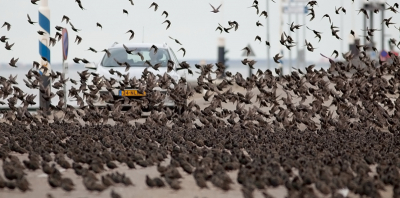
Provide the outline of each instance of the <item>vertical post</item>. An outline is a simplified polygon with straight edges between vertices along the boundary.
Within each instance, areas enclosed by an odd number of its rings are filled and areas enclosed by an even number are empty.
[[[340,28],[341,28],[340,32],[340,36],[342,39],[340,42],[340,50],[342,54],[343,52],[343,28],[344,30],[343,21],[343,12],[340,16],[341,23]],[[341,6],[343,9],[343,0],[341,0]]]
[[[267,66],[269,70],[270,68],[270,47],[268,46],[266,46],[267,50]],[[270,41],[269,32],[269,17],[267,17],[266,21],[266,25],[267,31],[266,29],[267,37],[267,41]],[[266,10],[268,14],[269,12],[269,0],[267,0],[266,3],[266,8],[267,6]]]
[[[296,60],[297,58],[296,65],[297,69],[299,69],[299,46],[300,45],[296,44]],[[298,17],[299,13],[296,12],[295,16],[296,20],[296,24],[298,24]],[[299,34],[297,31],[296,36],[296,42],[300,42],[299,39]],[[298,5],[298,3],[296,3],[296,8]],[[305,26],[302,27],[305,28]],[[300,4],[302,4],[301,2]]]
[[[307,39],[306,34],[306,13],[304,13],[303,16],[303,35],[304,39],[303,40]],[[303,50],[303,54],[302,52],[303,58],[302,56],[303,60],[304,68],[308,67],[307,66],[306,55],[306,48],[304,45]]]
[[[364,30],[365,30],[366,30],[367,24],[366,17],[363,17],[363,26]],[[366,43],[366,38],[367,34],[366,31],[365,31],[364,32],[364,46]],[[363,7],[365,10],[367,8],[367,4],[364,4]]]
[[[226,64],[225,61],[226,60],[225,57],[225,52],[226,54],[225,47],[225,39],[221,37],[219,38],[218,39],[218,62],[220,62],[224,65]],[[220,77],[224,77],[225,73],[225,72],[224,70],[223,76]]]
[[[381,41],[382,45],[381,48],[382,46],[381,50],[385,50],[385,25],[383,22],[381,25]],[[384,18],[384,16],[385,4],[383,3],[379,6],[381,6],[380,10],[381,16],[381,20],[385,19]]]
[[[279,12],[280,22],[279,28],[280,32],[279,36],[281,36],[283,33],[283,5],[282,1],[278,1],[280,2]],[[283,66],[282,62],[283,64],[282,58],[279,64],[279,69],[281,70],[280,74],[282,75],[283,71]],[[282,57],[284,53],[283,52],[283,47],[284,46],[280,45],[280,50]]]
[[[288,50],[289,56],[289,70],[291,73],[292,67],[292,51],[290,50]],[[291,18],[292,13],[289,12],[288,15],[288,21],[290,25],[292,23]],[[290,10],[292,0],[289,0],[288,6]],[[288,35],[289,36],[291,36],[291,32],[289,28]]]
[[[370,29],[373,29],[374,28],[373,24],[374,18],[373,7],[371,7],[369,11],[370,19]],[[372,35],[370,38],[370,46],[373,47],[374,45],[374,40]]]
[[[42,74],[42,81],[44,88],[49,88],[50,90],[50,79],[49,75],[51,70],[50,62],[51,64],[50,51],[49,45],[50,25],[50,10],[48,6],[48,0],[41,0],[40,5],[38,9],[39,21],[40,30],[44,31],[45,33],[43,35],[39,35],[39,53],[41,57],[40,60],[41,60],[41,64],[43,67],[47,67],[47,72],[46,72],[42,69],[39,70],[39,73]],[[51,100],[47,101],[43,99],[43,95],[40,91],[40,106],[44,111],[48,111],[50,106],[50,104]],[[48,60],[47,61],[43,60],[42,56],[43,57]]]

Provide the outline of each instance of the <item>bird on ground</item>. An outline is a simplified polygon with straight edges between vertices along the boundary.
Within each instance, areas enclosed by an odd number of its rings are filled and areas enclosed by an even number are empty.
[[[213,10],[210,12],[217,13],[219,12],[219,8],[223,5],[221,4],[216,8],[212,5],[209,3],[209,4],[212,8]]]

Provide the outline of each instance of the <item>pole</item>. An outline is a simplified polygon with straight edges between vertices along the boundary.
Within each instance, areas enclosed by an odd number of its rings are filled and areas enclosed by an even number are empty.
[[[296,48],[297,53],[296,56],[296,60],[297,58],[296,65],[297,69],[301,68],[299,66],[299,46],[297,43]],[[298,13],[296,13],[295,16],[296,20],[296,24],[298,24]],[[296,41],[299,42],[299,33],[296,33]],[[296,8],[298,5],[298,3],[296,3]],[[305,28],[305,26],[302,27]],[[301,2],[300,4],[302,4]]]
[[[42,76],[42,78],[41,78],[44,88],[51,88],[50,84],[50,79],[49,75],[51,70],[51,65],[50,67],[51,60],[49,44],[50,26],[50,10],[48,6],[48,0],[41,0],[40,5],[38,9],[39,20],[39,24],[40,28],[39,29],[45,32],[43,35],[39,35],[39,52],[40,56],[41,64],[43,67],[47,67],[47,72],[44,71],[44,69],[40,69],[39,72]],[[51,100],[47,101],[43,99],[43,95],[40,91],[40,106],[44,111],[48,111],[50,106]],[[43,57],[48,60],[47,61],[43,60],[42,56]]]
[[[280,2],[279,12],[280,22],[279,28],[280,32],[280,37],[283,33],[283,5],[282,1],[278,1]],[[281,70],[280,74],[282,75],[283,73],[283,69],[282,58],[279,64],[279,69]],[[284,46],[280,45],[280,50],[282,57],[283,55],[283,47]]]
[[[270,47],[266,45],[267,49],[267,66],[269,70],[270,68]],[[267,41],[270,41],[269,28],[269,17],[267,17],[266,20],[266,25],[267,31],[266,29],[267,37]],[[267,0],[266,6],[267,6],[266,10],[268,14],[269,12],[269,0]]]
[[[381,25],[381,40],[382,46],[381,51],[384,50],[385,50],[385,26],[383,22]],[[381,12],[381,20],[385,19],[384,18],[385,3],[384,5],[384,3],[380,5],[381,7],[380,14]]]
[[[67,102],[67,91],[66,84],[65,82],[63,86],[64,96],[64,108],[66,108]],[[65,63],[66,65],[64,58],[63,59],[62,63],[63,65],[63,71],[62,75],[64,80],[66,79],[66,68]]]
[[[343,12],[340,16],[341,23],[340,27],[341,27],[340,33],[340,37],[342,38],[340,42],[340,50],[343,54],[343,30],[344,32],[343,28],[344,30],[343,21]],[[341,6],[343,9],[343,0],[341,0]]]
[[[303,16],[303,35],[304,39],[303,40],[307,39],[306,36],[306,13],[304,13]],[[308,67],[307,66],[306,63],[307,65],[306,60],[306,50],[305,48],[307,47],[303,46],[303,51],[302,56],[304,57],[302,57],[304,68]]]
[[[292,51],[290,50],[288,51],[289,55],[289,69],[291,73],[292,67]],[[292,23],[291,18],[292,13],[288,13],[289,17],[288,15],[289,18],[288,19],[289,24],[291,24]],[[291,5],[292,0],[289,0],[288,6],[290,9]],[[288,35],[289,36],[291,36],[291,32],[289,28]]]

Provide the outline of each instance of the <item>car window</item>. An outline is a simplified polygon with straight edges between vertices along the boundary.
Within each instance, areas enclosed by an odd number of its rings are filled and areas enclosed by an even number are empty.
[[[119,67],[118,63],[116,61],[120,62],[121,63],[127,63],[131,66],[138,66],[136,67],[148,66],[145,62],[146,60],[150,61],[150,63],[154,65],[154,64],[161,63],[161,67],[165,67],[167,66],[167,62],[171,59],[167,49],[165,49],[159,48],[155,54],[153,48],[150,52],[150,48],[133,48],[129,50],[131,50],[136,49],[131,53],[133,54],[128,54],[124,48],[111,48],[113,49],[109,49],[110,54],[109,58],[106,53],[104,57],[103,56],[102,65],[105,67]],[[139,53],[143,56],[143,60],[142,61],[142,57],[137,53]]]

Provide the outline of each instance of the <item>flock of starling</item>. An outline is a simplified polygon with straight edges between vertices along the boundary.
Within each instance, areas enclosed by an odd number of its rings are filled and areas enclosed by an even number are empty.
[[[29,70],[24,80],[26,88],[39,90],[43,99],[49,101],[55,97],[59,98],[58,104],[51,104],[49,109],[41,109],[34,113],[28,111],[28,107],[35,104],[36,95],[27,95],[16,81],[16,76],[0,77],[0,104],[8,104],[10,110],[1,111],[3,122],[0,122],[0,155],[3,172],[0,176],[0,194],[6,188],[29,193],[32,189],[26,174],[32,171],[41,171],[47,175],[47,183],[53,188],[74,191],[77,184],[61,173],[60,168],[73,170],[87,190],[101,192],[111,187],[111,198],[121,197],[113,188],[119,184],[128,188],[136,185],[125,174],[113,170],[125,165],[131,169],[139,167],[157,166],[159,177],[146,176],[145,183],[150,188],[170,188],[176,191],[181,190],[182,174],[192,175],[200,189],[206,189],[212,185],[223,191],[230,191],[234,182],[240,183],[243,197],[252,198],[256,190],[262,192],[264,197],[272,197],[268,189],[284,185],[288,192],[287,197],[348,197],[347,191],[360,196],[379,197],[390,185],[393,197],[400,197],[400,97],[400,58],[391,52],[387,61],[371,59],[368,54],[369,44],[357,46],[359,54],[341,53],[343,60],[336,60],[340,53],[334,50],[335,59],[322,55],[330,61],[330,69],[314,69],[315,65],[310,65],[304,70],[297,69],[284,76],[279,69],[261,71],[244,79],[240,73],[233,74],[221,63],[199,65],[195,63],[194,68],[186,62],[177,63],[182,68],[199,73],[196,86],[192,86],[183,78],[176,81],[166,73],[154,75],[145,68],[140,79],[133,78],[112,69],[109,73],[124,79],[119,82],[114,78],[106,78],[88,70],[78,72],[80,79],[64,78],[60,72],[50,71],[51,87],[44,87],[38,69],[43,66],[34,61],[34,69]],[[140,93],[146,92],[147,96],[140,98],[121,97],[113,94],[113,89],[122,90],[131,87],[137,88]],[[290,49],[296,42],[284,33],[279,42]],[[227,33],[233,28],[237,31],[239,24],[234,20],[227,29],[220,24],[217,29]],[[166,95],[175,101],[176,107],[172,109],[162,106]],[[204,108],[191,99],[196,93],[203,94]],[[64,95],[77,99],[77,107],[65,104]],[[151,113],[144,123],[136,122],[147,108]],[[103,108],[93,105],[98,99],[112,104]],[[314,7],[318,1],[310,1],[308,5],[313,19],[315,15]],[[241,63],[253,68],[257,61],[245,59]],[[69,81],[74,84],[66,94],[62,88]],[[305,26],[289,23],[292,32]],[[6,37],[2,36],[0,40],[6,43],[6,49],[10,49],[14,44],[9,44]],[[345,7],[335,8],[335,14],[346,13]],[[332,36],[337,37],[338,28],[331,24]],[[9,65],[15,68],[19,58],[12,58]],[[387,9],[397,14],[398,3]],[[155,90],[155,86],[167,90],[167,95]],[[227,174],[231,171],[237,171],[237,178],[232,178]],[[315,49],[311,43],[306,41],[307,48],[310,52]],[[25,154],[29,158],[22,161],[16,154]],[[157,12],[158,4],[154,2],[149,6]],[[273,59],[278,63],[282,57],[278,53]],[[68,17],[64,15],[64,19],[76,31]],[[85,59],[74,58],[75,62],[89,62]],[[235,109],[226,108],[227,103],[233,103]],[[108,93],[99,94],[102,88],[108,89]],[[76,0],[80,8],[84,10],[81,0]],[[320,40],[320,31],[312,30]],[[384,21],[389,29],[391,18]],[[258,14],[258,0],[251,7],[256,8]],[[3,26],[10,30],[11,25],[6,22]],[[210,4],[216,14],[221,5],[216,8]],[[235,92],[234,86],[240,87],[241,92]],[[375,30],[367,28],[368,34],[372,34]],[[264,10],[260,15],[269,16]],[[181,44],[177,39],[169,37],[177,43]],[[364,13],[368,19],[367,11],[360,9]],[[108,120],[112,120],[116,123],[111,125]],[[169,16],[165,10],[162,15]],[[123,112],[125,106],[131,107]],[[392,44],[399,45],[394,39]],[[29,23],[34,24],[28,16]]]

